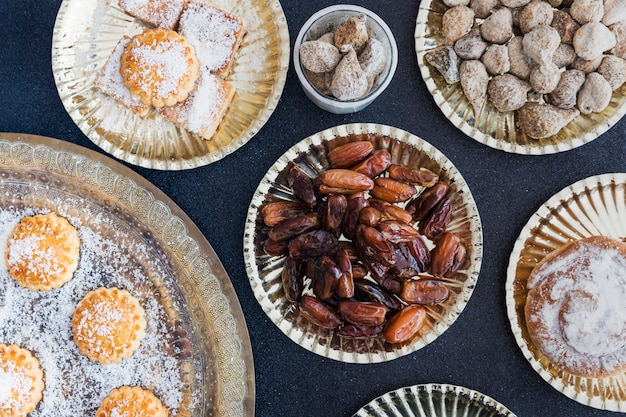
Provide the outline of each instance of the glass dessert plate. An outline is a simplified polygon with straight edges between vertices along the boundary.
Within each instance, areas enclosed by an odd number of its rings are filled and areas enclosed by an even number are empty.
[[[371,363],[388,361],[413,352],[432,342],[453,324],[468,302],[477,281],[482,260],[482,228],[477,208],[466,182],[451,162],[439,151],[423,140],[405,131],[392,127],[376,124],[349,124],[334,127],[305,138],[282,155],[270,168],[255,192],[248,210],[244,234],[244,258],[250,283],[256,298],[263,310],[281,331],[300,346],[319,355],[340,361],[355,363]],[[320,172],[328,167],[326,156],[327,149],[358,138],[361,134],[367,134],[375,149],[385,148],[390,152],[392,161],[415,167],[428,168],[450,183],[458,191],[452,195],[453,218],[446,230],[456,233],[468,250],[466,264],[453,277],[444,281],[451,291],[447,301],[427,307],[427,322],[419,334],[404,344],[388,344],[381,337],[357,339],[342,338],[335,331],[321,328],[312,324],[300,314],[299,308],[285,299],[281,278],[284,256],[268,256],[263,248],[269,229],[263,222],[260,210],[266,202],[295,199],[287,182],[287,172],[290,162],[295,163],[313,178]],[[305,293],[310,293],[310,289],[305,287]]]
[[[285,18],[279,0],[244,0],[235,3],[222,0],[210,2],[215,6],[242,17],[247,32],[237,53],[228,80],[236,88],[236,96],[211,141],[192,134],[168,121],[152,110],[143,118],[95,88],[93,80],[123,35],[133,36],[144,31],[142,23],[119,9],[117,0],[64,0],[57,15],[52,40],[52,70],[60,97],[69,115],[86,136],[105,151],[129,163],[153,169],[168,170],[181,170],[207,165],[221,159],[247,143],[265,124],[276,107],[284,87],[289,61],[289,35]]]
[[[526,287],[529,275],[533,269],[546,255],[567,242],[597,235],[608,236],[622,241],[626,240],[626,173],[615,173],[589,177],[573,184],[557,193],[539,208],[522,230],[511,253],[507,274],[506,291],[507,312],[515,338],[525,357],[539,375],[553,387],[568,397],[591,407],[608,410],[626,412],[626,372],[608,378],[588,378],[572,375],[556,367],[535,347],[529,336],[525,321],[524,308],[528,291]]]
[[[146,310],[165,312],[148,322],[146,340],[153,337],[175,362],[162,363],[155,361],[151,345],[142,344],[130,359],[103,368],[69,349],[69,364],[55,356],[59,348],[38,349],[35,353],[43,356],[42,364],[46,381],[46,391],[39,409],[51,409],[56,405],[67,408],[85,391],[93,393],[77,416],[93,414],[100,400],[109,393],[92,387],[110,387],[109,374],[114,376],[128,368],[132,374],[122,385],[145,385],[161,395],[177,395],[178,416],[253,416],[255,392],[252,351],[244,317],[232,284],[215,252],[198,229],[178,206],[153,185],[128,168],[108,157],[70,143],[33,135],[0,133],[0,221],[7,226],[7,219],[33,213],[54,211],[71,220],[77,227],[81,241],[79,267],[72,280],[57,290],[26,296],[34,298],[33,311],[49,312],[47,307],[60,309],[60,318],[45,325],[37,336],[37,340],[66,332],[63,319],[70,323],[74,306],[92,286],[123,286],[137,295]],[[6,309],[23,302],[14,297],[25,290],[11,283],[6,272],[0,278],[0,320],[3,324],[2,332],[10,331],[10,322],[29,319],[6,314]],[[160,382],[168,374],[179,375],[183,383],[178,393],[168,393]],[[29,335],[17,330],[11,337],[12,343],[37,344]],[[150,370],[137,368],[136,374],[145,375],[137,381],[134,369],[141,356]],[[69,383],[69,393],[63,388],[63,395],[53,395],[53,386]],[[55,300],[69,301],[61,307]],[[72,343],[69,335],[63,342]],[[8,237],[6,229],[1,236]]]
[[[467,388],[445,384],[425,384],[406,387],[391,391],[373,400],[361,408],[353,417],[442,417],[453,416],[476,417],[516,417],[507,408],[488,396]]]
[[[557,134],[547,138],[538,140],[529,138],[517,127],[517,118],[515,112],[498,112],[488,100],[483,107],[480,116],[476,118],[472,109],[464,95],[460,83],[449,85],[435,68],[426,63],[424,57],[427,52],[444,45],[441,27],[442,17],[447,8],[441,0],[425,0],[420,3],[415,30],[415,45],[418,64],[422,77],[436,104],[447,118],[466,135],[490,147],[508,152],[522,154],[550,154],[570,150],[593,140],[617,123],[626,112],[626,84],[614,91],[610,103],[604,111],[587,115],[581,114],[571,122]]]

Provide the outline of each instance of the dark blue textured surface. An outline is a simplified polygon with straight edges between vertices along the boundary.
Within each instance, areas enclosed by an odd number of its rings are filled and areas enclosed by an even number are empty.
[[[542,380],[525,360],[512,335],[505,310],[504,291],[509,254],[522,227],[542,203],[564,187],[588,176],[611,172],[626,172],[626,119],[589,144],[563,153],[540,157],[509,154],[488,147],[466,137],[443,116],[429,94],[419,74],[414,47],[414,31],[419,2],[366,0],[355,3],[373,10],[387,22],[396,35],[400,57],[397,72],[388,90],[371,106],[357,114],[341,116],[323,112],[306,99],[291,67],[278,108],[258,135],[236,152],[209,166],[181,172],[164,172],[131,167],[165,192],[190,216],[212,245],[227,270],[240,299],[250,332],[255,364],[257,416],[349,416],[373,398],[406,385],[435,382],[466,386],[495,398],[520,417],[559,416],[612,416],[616,414],[585,407],[559,393]],[[271,164],[294,143],[309,135],[332,126],[351,122],[373,122],[396,126],[426,139],[450,158],[468,182],[481,214],[484,231],[484,258],[480,277],[472,299],[456,323],[433,343],[419,351],[388,363],[363,366],[339,363],[308,352],[284,336],[264,314],[253,295],[245,271],[242,253],[242,237],[247,208],[255,188]],[[0,131],[38,134],[65,140],[102,152],[71,121],[58,97],[51,71],[51,37],[60,0],[0,0]],[[333,2],[282,0],[292,45],[298,30],[311,14]]]

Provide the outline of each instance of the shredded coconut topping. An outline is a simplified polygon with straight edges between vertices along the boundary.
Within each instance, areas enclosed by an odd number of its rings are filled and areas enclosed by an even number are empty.
[[[180,18],[180,33],[187,37],[188,41],[195,47],[200,64],[205,66],[209,71],[218,72],[224,69],[230,61],[238,40],[237,35],[242,29],[242,22],[234,16],[212,7],[196,3],[189,3]]]
[[[188,129],[192,131],[200,131],[207,126],[212,124],[219,112],[221,105],[224,100],[224,94],[216,77],[204,73],[202,79],[198,84],[193,94],[193,99],[192,104],[186,108],[187,112],[187,117]]]
[[[125,385],[149,387],[168,409],[172,416],[176,415],[187,387],[174,344],[171,323],[153,284],[153,275],[158,275],[167,286],[172,285],[172,273],[157,261],[154,248],[137,238],[128,239],[128,234],[134,232],[125,229],[106,215],[96,211],[82,214],[80,219],[60,212],[77,229],[81,243],[79,265],[72,279],[60,288],[45,292],[33,291],[20,286],[9,277],[6,267],[0,268],[0,342],[17,344],[29,350],[39,359],[44,375],[45,387],[42,400],[30,417],[72,417],[93,415],[101,402],[112,389]],[[72,319],[76,306],[86,293],[102,286],[124,288],[133,294],[145,310],[146,334],[138,349],[132,356],[117,363],[105,365],[92,361],[80,353],[72,339]],[[6,249],[8,238],[14,228],[24,216],[36,214],[30,209],[20,210],[0,209],[0,248]],[[0,399],[9,395],[7,385],[25,387],[26,382],[17,378],[13,371],[0,371]],[[172,298],[174,308],[180,311],[179,303]]]
[[[4,369],[0,368],[0,412],[4,410],[15,410],[21,408],[24,398],[33,388],[33,381],[18,368],[11,362],[7,362]]]
[[[180,83],[183,77],[188,76],[189,68],[188,60],[186,56],[189,52],[180,42],[166,41],[161,41],[149,45],[135,46],[134,51],[134,57],[137,61],[136,66],[136,71],[131,73],[130,77],[140,89],[148,95],[154,92],[159,97],[166,98],[171,94],[177,94],[179,89]]]
[[[124,50],[124,46],[131,40],[126,36],[119,41],[102,70],[98,75],[96,79],[96,85],[104,92],[110,95],[129,107],[140,109],[147,108],[142,104],[138,98],[131,95],[130,91],[126,86],[120,73],[120,59]]]
[[[146,21],[155,26],[172,29],[178,20],[185,0],[120,0],[120,6],[129,13],[138,18]]]

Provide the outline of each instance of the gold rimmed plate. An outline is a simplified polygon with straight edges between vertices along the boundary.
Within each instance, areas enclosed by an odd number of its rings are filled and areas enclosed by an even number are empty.
[[[463,310],[470,298],[477,281],[482,260],[482,229],[478,211],[468,186],[462,176],[448,158],[424,140],[400,129],[384,125],[363,123],[337,126],[317,133],[302,140],[287,151],[272,165],[254,193],[248,211],[244,235],[244,256],[249,280],[256,298],[263,310],[281,331],[300,346],[319,355],[340,361],[354,363],[371,363],[388,361],[411,353],[432,342],[450,327]],[[414,168],[423,167],[430,169],[449,182],[457,191],[451,195],[453,216],[447,230],[456,233],[468,250],[467,260],[461,269],[445,283],[451,291],[447,301],[427,307],[427,323],[416,337],[403,344],[388,344],[380,337],[357,339],[342,338],[335,331],[321,328],[312,324],[301,315],[297,306],[287,301],[283,291],[281,278],[284,256],[269,256],[264,252],[263,245],[270,229],[264,225],[260,210],[266,202],[295,199],[287,182],[287,171],[292,163],[298,164],[312,179],[329,166],[326,156],[328,150],[347,142],[368,139],[376,149],[384,148],[389,151],[393,162],[404,164]],[[312,290],[305,287],[305,294]]]
[[[529,336],[525,321],[524,308],[527,295],[527,281],[532,270],[547,254],[569,242],[597,235],[605,236],[626,242],[626,173],[613,173],[589,177],[571,185],[556,194],[540,207],[523,228],[515,244],[511,254],[507,273],[506,292],[507,312],[515,338],[525,357],[539,375],[553,387],[568,397],[578,402],[595,408],[621,412],[626,412],[626,372],[605,378],[589,378],[572,375],[552,364],[534,345]]]
[[[353,417],[442,417],[453,416],[476,417],[515,417],[515,415],[504,406],[492,398],[481,393],[464,387],[446,384],[424,384],[405,387],[389,392],[373,400],[361,408]]]
[[[159,170],[182,170],[207,165],[221,159],[247,143],[265,124],[276,107],[284,87],[289,61],[289,32],[279,0],[263,0],[215,1],[210,3],[243,18],[247,32],[237,53],[228,80],[235,88],[236,96],[214,136],[209,141],[194,135],[166,120],[152,110],[144,118],[94,88],[94,79],[123,35],[131,36],[143,32],[143,24],[119,9],[117,0],[63,0],[55,24],[52,43],[52,69],[58,92],[68,114],[88,138],[108,153],[131,164]]]
[[[616,124],[626,112],[626,84],[614,91],[610,103],[604,111],[587,115],[581,114],[571,122],[557,134],[547,138],[538,140],[530,138],[519,129],[515,112],[499,112],[487,100],[477,118],[463,93],[460,83],[449,85],[437,70],[426,62],[424,58],[425,54],[434,49],[444,45],[443,33],[441,29],[442,17],[448,7],[440,0],[422,0],[419,8],[414,36],[418,65],[424,81],[436,104],[447,118],[466,135],[490,147],[508,152],[522,154],[549,154],[566,151],[578,147],[595,139]]]
[[[67,142],[33,135],[0,133],[0,222],[3,226],[0,238],[6,242],[12,224],[16,224],[22,216],[53,211],[68,219],[77,229],[81,241],[79,264],[73,278],[59,289],[39,294],[18,286],[10,280],[7,272],[0,273],[0,332],[3,340],[23,345],[39,355],[46,379],[46,390],[38,409],[42,416],[93,415],[100,402],[112,389],[122,385],[139,385],[150,389],[165,402],[171,415],[194,417],[215,416],[254,416],[255,389],[252,351],[244,316],[230,279],[213,249],[198,229],[179,207],[153,185],[130,169],[104,155]],[[124,288],[135,295],[146,311],[147,325],[146,335],[134,355],[119,363],[105,366],[90,361],[75,350],[71,337],[71,317],[77,302],[89,291],[101,286]],[[44,320],[45,325],[38,326],[33,320]]]

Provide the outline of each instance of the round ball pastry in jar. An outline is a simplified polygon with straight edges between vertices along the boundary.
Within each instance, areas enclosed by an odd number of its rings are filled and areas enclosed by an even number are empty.
[[[139,348],[141,340],[145,337],[146,322],[144,310],[136,299],[128,291],[116,288],[106,288],[102,287],[88,293],[79,303],[76,308],[72,320],[72,330],[74,341],[80,352],[92,360],[105,364],[117,362],[129,357]]]
[[[0,417],[24,417],[28,414],[34,411],[42,397],[42,393],[44,388],[43,375],[40,365],[39,360],[28,350],[16,345],[10,345],[0,344]]]
[[[25,217],[16,225],[8,239],[5,260],[10,276],[20,285],[29,289],[45,291],[60,287],[71,279],[78,265],[80,240],[76,229],[70,224],[68,220],[54,213],[49,213]]]
[[[199,64],[194,47],[189,43],[185,37],[172,30],[160,28],[146,30],[140,34],[134,36],[125,46],[120,59],[120,73],[124,83],[133,97],[137,97],[143,104],[156,107],[171,106],[186,99],[194,87],[199,74]]]
[[[595,236],[568,243],[552,252],[539,262],[530,274],[527,286],[528,292],[525,307],[526,324],[531,340],[543,355],[553,364],[572,375],[593,378],[607,377],[626,371],[626,243],[602,236]]]
[[[144,416],[159,417],[168,417],[168,412],[160,400],[151,391],[135,386],[123,386],[112,390],[106,398],[102,402],[95,415],[97,417],[140,417]]]

